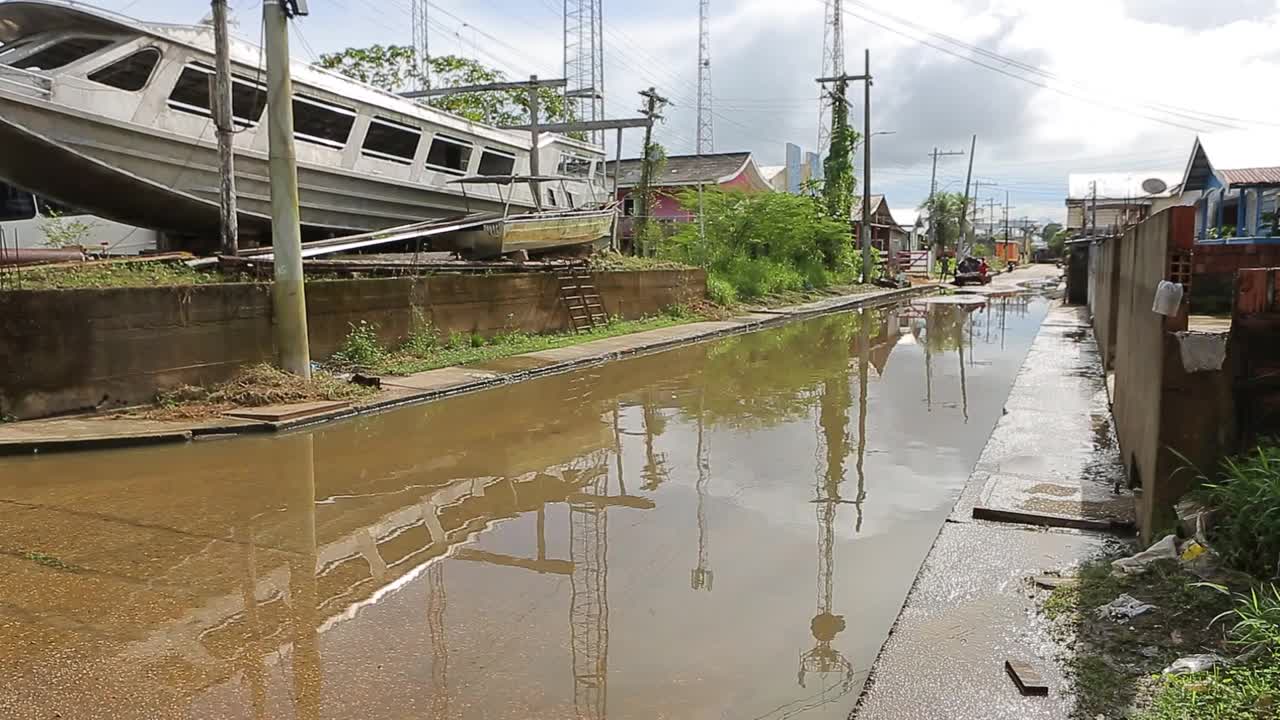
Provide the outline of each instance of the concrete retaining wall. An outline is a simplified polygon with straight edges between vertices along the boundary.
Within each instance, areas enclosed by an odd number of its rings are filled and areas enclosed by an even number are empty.
[[[86,408],[129,405],[149,401],[157,392],[181,384],[211,383],[227,379],[242,365],[274,359],[270,285],[238,283],[200,286],[57,291],[21,291],[0,293],[0,414],[27,420]],[[489,335],[516,330],[539,333],[567,330],[568,321],[554,273],[488,276],[446,275],[407,278],[311,281],[307,283],[308,322],[313,358],[325,358],[341,346],[351,324],[363,320],[373,323],[385,345],[402,341],[420,317],[445,334],[459,332]],[[705,297],[706,280],[703,271],[597,272],[594,279],[609,313],[631,319],[658,313],[667,307]]]

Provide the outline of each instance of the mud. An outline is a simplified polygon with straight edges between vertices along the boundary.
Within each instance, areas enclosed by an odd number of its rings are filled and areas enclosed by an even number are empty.
[[[305,433],[0,461],[0,718],[844,718],[930,546],[986,441],[1046,308],[1041,299],[993,298],[987,306],[910,305],[841,314],[373,416]]]

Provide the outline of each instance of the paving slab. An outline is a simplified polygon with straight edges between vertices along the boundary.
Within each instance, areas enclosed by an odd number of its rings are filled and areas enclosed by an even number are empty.
[[[228,417],[262,421],[267,422],[284,422],[302,419],[309,416],[330,413],[348,408],[352,405],[349,401],[321,401],[283,404],[239,409],[224,413]]]

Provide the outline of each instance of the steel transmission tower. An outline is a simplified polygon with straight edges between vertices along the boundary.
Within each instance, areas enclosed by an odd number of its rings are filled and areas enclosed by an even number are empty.
[[[418,67],[418,74],[415,80],[415,90],[426,90],[431,88],[431,80],[428,21],[428,12],[429,4],[428,0],[412,0],[412,40],[415,57]]]
[[[564,0],[564,75],[568,82],[565,93],[573,119],[580,121],[604,120],[604,92],[603,31],[602,0]],[[593,142],[600,145],[603,141],[603,131],[592,133]]]
[[[837,77],[845,74],[843,21],[843,0],[826,0],[826,6],[821,77]],[[823,88],[820,92],[820,101],[818,146],[817,150],[819,154],[827,154],[830,144],[832,104],[837,101]]]
[[[710,45],[709,10],[710,0],[700,0],[698,82],[698,94],[696,151],[698,155],[714,152],[712,108],[711,64]]]

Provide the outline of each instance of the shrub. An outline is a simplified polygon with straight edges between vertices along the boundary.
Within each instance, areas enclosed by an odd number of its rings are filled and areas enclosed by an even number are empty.
[[[736,288],[728,281],[725,278],[717,276],[710,276],[707,280],[707,291],[709,299],[716,304],[724,306],[729,306],[735,304],[738,298]]]
[[[357,323],[350,323],[348,333],[341,348],[332,356],[331,363],[339,367],[356,368],[367,368],[376,365],[386,357],[386,352],[379,342],[375,325],[362,320]]]
[[[1216,512],[1211,537],[1212,543],[1228,564],[1260,578],[1271,578],[1277,573],[1277,563],[1280,558],[1280,446],[1266,444],[1258,447],[1250,454],[1224,460],[1217,481],[1210,482],[1202,478],[1196,497]]]
[[[684,224],[676,234],[662,243],[661,257],[708,270],[708,290],[712,297],[750,299],[777,292],[824,288],[835,282],[850,280],[860,274],[860,254],[854,250],[849,224],[830,219],[815,198],[778,193],[749,194],[733,191],[705,190],[700,201],[694,190],[680,195],[681,204],[692,213],[701,208],[702,222]]]

